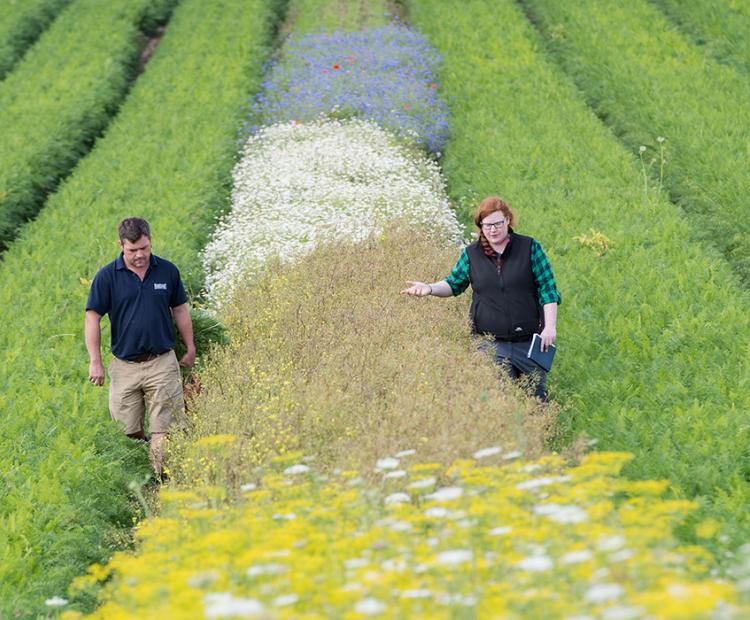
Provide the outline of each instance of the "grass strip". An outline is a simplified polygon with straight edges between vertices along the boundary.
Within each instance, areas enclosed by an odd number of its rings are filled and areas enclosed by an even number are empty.
[[[324,245],[285,269],[268,260],[261,275],[243,280],[222,312],[232,344],[215,352],[199,379],[206,388],[191,408],[195,412],[193,432],[176,443],[169,464],[176,480],[185,486],[207,482],[225,484],[228,494],[237,494],[237,482],[252,475],[253,467],[289,450],[301,450],[329,469],[353,467],[366,470],[379,458],[407,449],[417,449],[420,458],[448,463],[491,441],[518,448],[537,456],[544,447],[544,434],[554,418],[554,408],[542,409],[497,378],[498,372],[489,357],[477,354],[466,324],[468,298],[454,304],[436,299],[415,300],[397,294],[415,273],[433,280],[452,267],[459,251],[448,239],[437,200],[435,235],[393,233],[341,241],[324,229],[316,242]],[[221,466],[205,468],[201,451],[194,448],[205,435],[230,433],[243,439],[223,450]],[[327,194],[335,201],[335,187]]]
[[[317,618],[655,618],[670,620],[746,617],[750,603],[738,585],[705,572],[706,550],[679,544],[672,529],[693,507],[690,502],[662,499],[665,482],[630,482],[617,473],[630,454],[596,452],[573,467],[558,456],[507,464],[503,451],[484,450],[449,467],[422,462],[418,456],[403,455],[380,468],[378,488],[363,484],[354,470],[323,476],[317,465],[291,454],[272,462],[245,486],[243,503],[229,508],[222,504],[222,488],[202,486],[161,491],[161,517],[144,521],[138,532],[138,553],[118,552],[106,566],[96,566],[76,583],[80,588],[109,578],[102,593],[102,605],[91,618],[169,618],[173,620],[232,617]],[[229,435],[206,437],[199,447],[210,460],[234,439]]]
[[[45,198],[88,150],[107,125],[123,99],[134,75],[143,39],[139,24],[152,21],[154,15],[166,19],[176,0],[116,0],[102,4],[100,0],[77,0],[64,11],[17,68],[0,86],[0,126],[4,127],[0,140],[0,250],[5,249],[20,227],[38,212]]]
[[[352,31],[378,27],[386,25],[393,17],[389,10],[389,2],[385,0],[291,0],[284,31],[288,32],[293,31],[296,35],[336,31]]]
[[[744,74],[710,60],[670,23],[660,11],[643,0],[622,3],[594,0],[571,3],[542,0],[523,0],[531,17],[544,34],[550,51],[572,77],[597,113],[634,152],[645,146],[642,156],[646,173],[651,166],[656,173],[661,169],[661,153],[656,137],[664,137],[667,161],[663,181],[672,198],[688,212],[701,236],[720,248],[747,285],[750,281],[750,221],[746,216],[745,200],[750,181],[750,171],[746,129],[750,124],[750,83]]]
[[[750,30],[750,4],[728,0],[713,0],[709,3],[698,0],[651,0],[658,6],[686,32],[697,45],[704,46],[705,50],[720,62],[732,64],[746,72],[750,72],[750,40],[747,35]]]
[[[628,450],[637,456],[624,471],[635,477],[671,478],[676,495],[698,499],[704,508],[694,519],[713,518],[718,525],[703,543],[718,548],[746,541],[750,535],[748,514],[750,463],[747,448],[750,430],[750,376],[748,344],[737,335],[750,333],[749,297],[725,260],[711,247],[696,241],[681,211],[657,191],[644,195],[639,161],[603,127],[559,68],[547,62],[535,33],[514,3],[446,2],[409,2],[411,20],[444,55],[443,86],[449,101],[454,132],[443,162],[450,192],[456,201],[498,193],[520,212],[519,231],[539,238],[552,261],[564,299],[559,322],[559,344],[552,393],[568,410],[561,415],[566,436],[586,430],[603,449]]]
[[[199,251],[218,211],[227,205],[236,140],[245,101],[260,84],[263,64],[272,40],[272,27],[281,4],[272,0],[225,0],[209,3],[187,0],[175,11],[166,36],[105,136],[50,199],[37,220],[27,226],[6,255],[0,279],[0,414],[5,423],[0,444],[0,478],[5,482],[0,511],[0,617],[26,617],[43,613],[45,597],[63,594],[71,578],[92,562],[107,556],[113,545],[106,537],[113,526],[132,526],[127,485],[148,470],[145,451],[133,449],[108,417],[106,389],[93,388],[85,382],[88,365],[81,329],[88,281],[100,266],[117,256],[116,225],[125,216],[139,214],[152,222],[155,252],[176,261],[189,283],[200,273]]]
[[[0,15],[0,81],[4,78],[32,44],[36,41],[40,34],[46,29],[59,13],[72,0],[5,0]]]

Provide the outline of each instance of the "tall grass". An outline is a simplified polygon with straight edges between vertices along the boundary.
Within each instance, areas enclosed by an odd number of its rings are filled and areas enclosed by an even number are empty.
[[[640,164],[599,122],[561,71],[547,61],[532,28],[513,2],[485,3],[409,1],[411,20],[445,56],[442,83],[451,107],[454,135],[443,161],[450,192],[456,200],[498,193],[520,212],[519,232],[535,235],[549,254],[565,301],[560,309],[557,369],[552,375],[552,395],[568,409],[561,414],[561,428],[569,438],[585,430],[603,449],[630,450],[637,456],[625,471],[636,477],[671,478],[675,495],[697,498],[721,526],[705,543],[715,549],[745,541],[750,534],[748,514],[750,463],[747,446],[750,418],[750,375],[748,346],[741,334],[750,333],[750,320],[746,311],[750,298],[729,266],[709,244],[699,242],[681,211],[655,190],[644,196]]]
[[[0,443],[0,478],[5,482],[0,514],[0,617],[27,617],[43,613],[45,597],[64,593],[67,583],[86,566],[109,555],[113,544],[108,534],[113,527],[132,526],[127,484],[140,478],[149,469],[145,453],[132,447],[108,417],[106,390],[86,385],[87,359],[81,331],[88,282],[99,267],[117,255],[116,225],[124,216],[141,215],[152,222],[154,251],[175,261],[194,290],[199,286],[199,250],[216,213],[226,206],[243,103],[259,85],[280,2],[233,0],[213,3],[185,0],[175,12],[166,36],[105,136],[49,200],[37,220],[27,226],[5,256],[0,272],[0,412],[4,424]]]
[[[0,13],[0,80],[2,80],[39,36],[45,30],[58,14],[71,0],[6,0]]]
[[[532,456],[541,454],[554,409],[540,409],[505,381],[498,381],[498,371],[489,357],[477,353],[467,322],[468,300],[415,300],[397,294],[415,274],[432,281],[448,274],[457,257],[459,248],[414,230],[356,243],[329,243],[288,268],[268,266],[261,277],[244,282],[222,314],[233,343],[216,351],[200,378],[206,388],[191,407],[193,428],[176,446],[168,464],[178,482],[186,486],[203,483],[228,485],[230,494],[238,490],[237,482],[251,477],[254,467],[279,454],[298,449],[315,457],[321,467],[370,469],[377,459],[406,449],[416,449],[420,458],[447,463],[489,443],[515,446]],[[220,470],[205,469],[195,442],[203,436],[230,433],[242,439],[226,450]]]
[[[126,93],[137,64],[143,36],[138,25],[155,19],[166,20],[176,0],[115,0],[104,4],[99,0],[78,0],[64,11],[17,68],[0,86],[0,124],[3,128],[0,138],[0,249],[5,249],[20,227],[38,212],[45,198],[90,148],[94,140],[106,127]]]
[[[664,10],[692,39],[698,45],[703,46],[706,51],[721,62],[732,64],[746,72],[750,72],[750,39],[747,34],[750,30],[750,5],[744,2],[737,2],[730,0],[713,0],[709,3],[698,0],[651,0],[658,6]]]
[[[658,137],[666,138],[667,162],[663,181],[672,198],[688,212],[701,238],[719,247],[747,285],[750,281],[750,221],[746,216],[745,200],[750,183],[750,156],[748,152],[746,127],[750,126],[750,85],[745,74],[709,59],[672,25],[660,11],[643,0],[621,3],[613,1],[585,0],[573,3],[542,0],[524,0],[523,4],[544,35],[550,51],[577,83],[596,112],[635,153],[644,145],[647,164],[654,157],[654,171],[661,169]]]

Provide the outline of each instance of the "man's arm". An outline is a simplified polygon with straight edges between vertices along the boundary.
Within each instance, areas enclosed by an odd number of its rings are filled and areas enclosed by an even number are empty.
[[[84,329],[85,341],[90,360],[89,371],[89,381],[93,384],[99,386],[104,384],[105,373],[101,357],[101,338],[100,323],[102,316],[93,310],[87,310],[85,314],[85,322]]]
[[[189,369],[195,364],[196,352],[193,335],[192,322],[190,316],[188,304],[184,303],[171,309],[179,332],[187,348],[185,355],[179,360],[179,364]]]

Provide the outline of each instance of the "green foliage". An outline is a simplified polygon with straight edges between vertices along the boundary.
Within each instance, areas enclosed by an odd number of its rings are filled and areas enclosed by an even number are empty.
[[[0,126],[4,127],[0,140],[0,249],[4,249],[22,225],[37,213],[45,198],[88,150],[116,112],[133,76],[141,47],[138,25],[151,13],[153,0],[115,0],[103,4],[98,0],[78,0],[65,10],[14,71],[0,86]],[[158,16],[165,17],[165,8],[171,9],[176,0],[163,0],[156,5]]]
[[[435,3],[422,0],[409,3],[411,19],[446,57],[441,81],[451,105],[454,134],[443,161],[450,192],[456,197],[501,194],[520,214],[519,232],[537,237],[550,257],[563,297],[558,328],[557,370],[551,374],[553,396],[568,410],[560,415],[570,437],[585,430],[603,449],[630,450],[637,456],[626,470],[634,477],[671,478],[677,495],[697,498],[722,526],[717,535],[705,541],[712,547],[721,547],[718,537],[726,533],[734,543],[747,541],[750,531],[748,512],[750,465],[748,442],[750,430],[750,352],[745,335],[750,333],[750,298],[725,260],[709,245],[697,241],[682,212],[657,192],[644,196],[640,160],[625,150],[591,113],[572,84],[543,55],[535,33],[513,2],[485,3],[448,0]],[[607,238],[605,253],[573,239],[589,235],[592,229]],[[559,3],[572,9],[578,3]]]
[[[292,30],[296,35],[334,30],[350,31],[368,28],[373,28],[387,24],[391,17],[388,11],[388,0],[291,0],[285,30]]]
[[[0,17],[0,81],[4,78],[29,47],[49,25],[56,16],[71,0],[4,0]]]
[[[550,51],[574,79],[598,114],[634,152],[645,146],[644,156],[658,158],[657,136],[665,137],[667,157],[664,185],[673,199],[689,213],[700,237],[719,247],[747,285],[750,281],[750,221],[747,217],[746,201],[750,175],[747,129],[750,124],[750,82],[744,73],[710,60],[670,23],[662,13],[645,0],[560,2],[553,0],[524,0],[531,17],[543,32]]]
[[[279,2],[272,0],[225,0],[210,3],[185,0],[174,13],[168,32],[105,135],[47,203],[37,219],[25,227],[0,264],[0,416],[4,422],[0,445],[0,478],[4,484],[0,507],[0,617],[27,617],[44,612],[44,598],[64,594],[70,579],[91,563],[109,556],[112,545],[106,537],[111,528],[132,524],[127,488],[129,480],[140,479],[149,469],[143,446],[132,446],[108,418],[106,389],[87,385],[88,360],[82,338],[83,313],[90,280],[100,266],[117,256],[117,223],[124,217],[138,214],[151,221],[155,251],[175,262],[191,283],[199,271],[198,251],[216,214],[228,204],[229,185],[243,105],[259,85]]]
[[[732,64],[747,72],[750,70],[750,6],[747,2],[734,0],[712,0],[708,2],[701,0],[654,0],[682,29],[688,33],[697,45],[704,46],[708,53],[721,62]]]

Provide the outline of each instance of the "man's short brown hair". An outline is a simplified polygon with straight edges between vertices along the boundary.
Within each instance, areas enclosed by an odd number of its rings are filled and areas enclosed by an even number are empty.
[[[148,222],[144,219],[136,217],[125,218],[119,225],[118,228],[119,239],[121,243],[127,240],[133,243],[137,242],[144,235],[150,239],[150,227]]]

